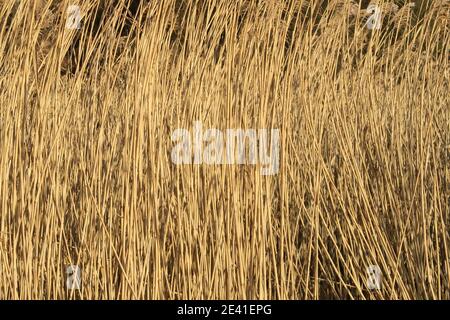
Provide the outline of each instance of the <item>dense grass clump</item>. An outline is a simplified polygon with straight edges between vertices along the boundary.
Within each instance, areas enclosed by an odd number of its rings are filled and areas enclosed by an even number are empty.
[[[450,299],[450,108],[449,93],[450,6],[448,1],[379,1],[381,29],[367,29],[369,1],[274,1],[270,0],[58,1],[28,1],[0,0],[0,299],[421,299]],[[171,133],[178,128],[191,129],[194,121],[202,121],[204,128],[280,128],[280,169],[277,175],[261,177],[258,165],[174,165],[171,159]],[[82,270],[82,290],[66,290],[65,275],[67,265],[78,265]],[[80,30],[65,29],[67,6],[78,3],[83,16]],[[377,264],[383,273],[382,290],[368,290],[366,267]]]

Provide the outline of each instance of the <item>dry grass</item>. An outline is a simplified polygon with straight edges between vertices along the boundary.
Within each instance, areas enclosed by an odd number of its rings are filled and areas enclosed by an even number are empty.
[[[104,1],[81,1],[85,24],[79,31],[65,30],[65,9],[71,1],[1,0],[0,5],[0,121],[0,299],[201,299],[224,298],[261,299],[450,299],[450,214],[449,1],[416,1],[415,8],[380,2],[386,13],[381,30],[372,32],[364,27],[366,0],[361,4],[348,1],[192,0],[142,1],[145,7],[134,22],[119,8],[108,10]],[[280,172],[275,176],[260,176],[258,166],[175,166],[170,160],[172,130],[191,127],[195,119],[212,128],[277,128],[281,129]],[[65,287],[65,266],[77,263],[83,270],[82,291],[68,291]],[[377,263],[384,273],[381,291],[369,291],[366,285],[366,266]]]

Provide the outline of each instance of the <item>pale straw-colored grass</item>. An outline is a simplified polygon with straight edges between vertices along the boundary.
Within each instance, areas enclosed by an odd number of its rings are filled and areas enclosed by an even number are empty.
[[[65,9],[71,1],[40,2],[4,0],[0,2],[0,272],[0,299],[376,299],[450,299],[450,198],[449,15],[449,1],[416,1],[415,8],[379,2],[386,9],[381,30],[373,32],[364,27],[366,2],[329,1],[328,7],[317,3],[325,1],[171,0],[145,2],[145,11],[122,33],[123,9],[111,10],[100,24],[95,25],[95,7],[106,10],[103,1],[79,1],[85,15],[81,30],[64,30]],[[171,133],[178,128],[190,128],[197,119],[210,128],[277,128],[281,129],[280,170],[276,176],[261,176],[259,166],[175,166],[171,161]],[[82,291],[65,290],[65,269],[70,263],[82,267]],[[377,264],[383,272],[382,290],[368,291],[366,267]]]

